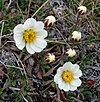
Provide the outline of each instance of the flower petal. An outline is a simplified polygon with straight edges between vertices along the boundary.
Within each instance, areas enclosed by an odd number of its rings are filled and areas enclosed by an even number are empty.
[[[36,52],[40,52],[44,49],[42,48],[41,48],[34,44],[34,42],[30,43],[31,48]]]
[[[36,52],[31,48],[30,43],[27,43],[26,46],[27,51],[31,54],[34,54]]]
[[[54,77],[54,81],[57,85],[58,83],[59,77],[57,73]]]
[[[65,91],[69,91],[70,89],[69,83],[64,83],[66,82],[62,83],[63,89]]]
[[[36,38],[35,42],[34,40],[34,45],[38,47],[43,49],[47,46],[47,42],[42,38]]]
[[[14,39],[17,44],[20,44],[22,42],[23,38],[21,35],[19,36],[15,34],[14,35]]]
[[[25,41],[22,40],[20,43],[16,43],[16,45],[18,48],[18,49],[22,50],[25,46]]]
[[[25,21],[24,25],[24,29],[34,29],[36,21],[34,18],[29,18]]]
[[[58,81],[58,86],[60,89],[64,89],[63,88],[64,83],[62,79],[60,78]]]
[[[36,34],[39,38],[40,37],[44,38],[47,37],[47,31],[46,30],[42,30],[38,32],[36,32]]]
[[[44,23],[41,21],[39,21],[35,23],[35,28],[33,29],[37,32],[40,31],[44,29]]]
[[[71,81],[70,84],[74,86],[80,86],[82,82],[81,81],[80,79],[75,79]]]
[[[14,30],[13,33],[14,31],[14,36],[13,36],[15,41],[17,44],[17,45],[21,43],[23,39],[22,33],[24,29],[23,30],[23,25],[21,24],[17,24],[19,25],[15,26]]]
[[[59,88],[64,90],[65,91],[69,91],[70,88],[69,83],[65,83],[61,78],[59,79],[58,80],[58,86]]]
[[[57,71],[56,75],[54,77],[54,82],[57,84],[59,84],[59,80],[63,80],[61,78],[62,71],[61,68],[63,67],[60,67]]]
[[[63,70],[61,69],[64,67],[59,67],[57,71],[57,74],[60,76],[62,74]]]
[[[77,87],[70,84],[70,89],[71,91],[75,91],[77,88]]]
[[[23,37],[23,33],[20,31],[16,31],[18,32],[14,33],[14,36],[17,37]]]
[[[75,73],[73,73],[73,78],[77,79],[78,78],[82,76],[82,72],[83,71],[79,70]]]
[[[70,70],[72,66],[72,63],[70,62],[66,62],[63,66],[63,70]]]
[[[74,74],[75,73],[79,70],[79,65],[77,64],[73,64],[71,70]]]
[[[23,25],[24,24],[20,24],[16,25],[13,31],[15,35],[17,33],[18,34],[22,34],[20,33],[24,30]]]

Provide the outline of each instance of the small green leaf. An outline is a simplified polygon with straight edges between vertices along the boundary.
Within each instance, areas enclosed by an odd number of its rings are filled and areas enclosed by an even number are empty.
[[[16,80],[13,80],[12,83],[13,86],[17,85],[16,84]]]
[[[11,82],[13,82],[9,79],[7,79],[3,87],[3,89],[10,87],[12,84]]]

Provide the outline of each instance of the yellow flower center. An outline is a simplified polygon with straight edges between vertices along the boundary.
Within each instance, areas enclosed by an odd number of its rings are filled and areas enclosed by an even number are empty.
[[[62,77],[63,81],[67,82],[71,82],[73,79],[73,77],[72,72],[71,72],[68,70],[64,71],[63,70]]]
[[[24,31],[23,34],[23,38],[25,41],[30,43],[31,42],[35,39],[36,35],[35,31],[31,29],[28,29]]]

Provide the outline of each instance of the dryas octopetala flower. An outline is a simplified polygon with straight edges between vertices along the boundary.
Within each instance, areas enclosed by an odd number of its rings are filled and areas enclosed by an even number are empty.
[[[25,24],[19,24],[16,26],[15,27],[13,33],[14,31],[14,39],[17,47],[21,50],[26,46],[27,51],[31,54],[34,54],[36,52],[40,52],[46,47],[47,43],[44,38],[47,37],[47,32],[48,31],[44,30],[44,23],[41,21],[37,21],[33,18],[29,18],[23,23]]]
[[[81,14],[83,14],[87,12],[87,8],[84,6],[79,6],[78,8],[78,12]]]
[[[62,67],[58,68],[56,75],[54,77],[54,83],[55,81],[56,85],[57,83],[59,88],[64,90],[65,91],[70,91],[68,90],[72,91],[76,90],[78,86],[79,87],[80,86],[82,82],[81,81],[79,78],[82,74],[81,70],[79,69],[79,65],[77,64],[73,64],[70,62],[66,62]]]
[[[54,16],[50,15],[51,16],[47,16],[45,19],[44,24],[47,26],[51,26],[56,22],[56,18]]]
[[[81,39],[81,32],[77,31],[75,31],[72,33],[72,37],[75,41],[76,38],[77,41]]]
[[[50,63],[54,61],[55,61],[55,55],[52,53],[48,53],[46,57],[46,61],[48,61]]]
[[[69,48],[67,52],[66,52],[68,55],[68,57],[72,57],[76,55],[76,51],[75,50],[70,48],[70,50]]]

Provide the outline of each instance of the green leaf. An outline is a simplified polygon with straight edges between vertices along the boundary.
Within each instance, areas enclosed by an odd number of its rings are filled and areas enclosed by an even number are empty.
[[[2,9],[2,0],[0,0],[0,9]]]
[[[13,80],[12,83],[13,86],[17,85],[16,84],[16,80]]]
[[[9,79],[7,79],[3,87],[3,89],[10,87],[12,84],[11,82],[13,82]]]

